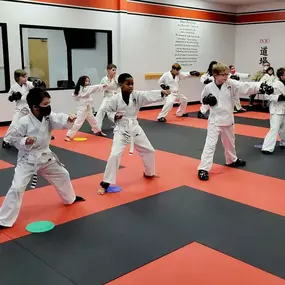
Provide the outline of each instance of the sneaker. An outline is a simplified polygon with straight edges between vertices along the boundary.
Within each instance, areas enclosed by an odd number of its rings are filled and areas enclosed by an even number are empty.
[[[198,176],[201,181],[205,181],[209,180],[209,176],[208,171],[204,170],[198,170]]]

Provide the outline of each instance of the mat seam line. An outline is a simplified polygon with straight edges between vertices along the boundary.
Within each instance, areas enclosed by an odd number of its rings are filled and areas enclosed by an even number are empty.
[[[62,273],[58,271],[58,270],[42,259],[34,253],[32,252],[27,248],[21,244],[15,239],[14,239],[8,235],[6,233],[5,235],[10,238],[12,242],[13,242],[29,253],[36,258],[46,265],[61,276],[68,280],[69,281],[73,284],[75,285],[79,285],[80,284],[76,283],[70,279]]]

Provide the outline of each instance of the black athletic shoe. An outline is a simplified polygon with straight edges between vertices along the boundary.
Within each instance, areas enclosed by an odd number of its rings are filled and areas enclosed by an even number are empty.
[[[11,145],[3,140],[2,144],[2,148],[6,148],[7,149],[11,148]]]
[[[51,140],[54,140],[56,138],[53,136],[51,136]]]
[[[158,122],[166,122],[166,119],[163,117],[162,117],[158,119]]]
[[[0,225],[0,226],[0,230],[10,228],[2,225]]]
[[[82,202],[86,200],[82,197],[78,196],[76,196],[74,203],[77,202]]]
[[[204,170],[198,170],[198,176],[200,180],[205,181],[209,180],[209,176],[208,171]]]
[[[229,167],[242,167],[246,165],[246,161],[243,160],[238,158],[235,162],[232,163],[227,165]]]

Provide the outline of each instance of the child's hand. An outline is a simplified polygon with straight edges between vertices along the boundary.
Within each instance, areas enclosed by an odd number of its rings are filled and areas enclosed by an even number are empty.
[[[115,116],[115,120],[118,120],[122,118],[123,116],[123,114],[121,113],[117,113]]]
[[[166,96],[170,94],[172,92],[169,90],[162,90],[162,94],[164,94]]]
[[[33,137],[27,137],[25,144],[26,145],[30,145],[35,144],[33,143],[37,140]]]
[[[72,114],[70,116],[69,114],[68,121],[68,122],[72,122],[71,123],[75,121],[77,117],[76,115]]]

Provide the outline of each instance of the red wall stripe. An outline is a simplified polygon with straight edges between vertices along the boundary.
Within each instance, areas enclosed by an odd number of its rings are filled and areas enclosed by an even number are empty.
[[[272,22],[285,21],[285,11],[277,11],[275,12],[266,12],[254,14],[238,15],[236,17],[236,22],[237,24],[246,23],[253,23],[268,22]]]
[[[274,22],[285,21],[285,10],[267,12],[240,14],[235,15],[229,13],[217,12],[171,6],[148,3],[136,2],[129,2],[126,0],[31,0],[36,3],[54,4],[72,6],[76,6],[88,8],[101,9],[106,11],[110,10],[123,11],[140,14],[149,15],[178,18],[198,20],[234,24],[244,24],[268,22]]]

